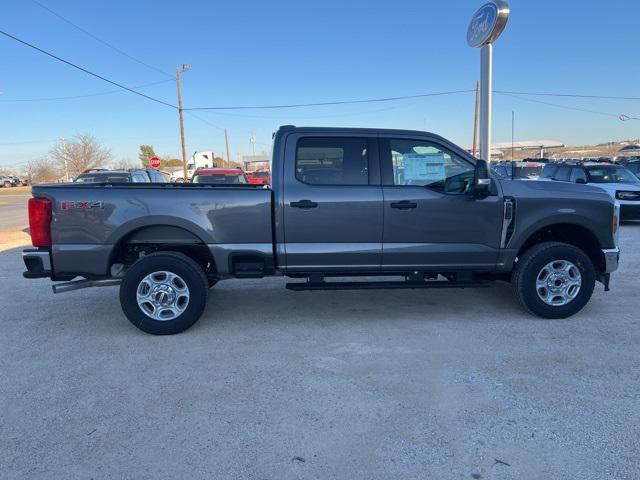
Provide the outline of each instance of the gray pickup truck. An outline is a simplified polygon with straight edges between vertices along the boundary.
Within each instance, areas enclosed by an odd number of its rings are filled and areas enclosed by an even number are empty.
[[[274,135],[271,188],[247,185],[227,186],[204,184],[62,184],[33,186],[28,215],[34,248],[23,251],[27,278],[51,277],[55,293],[91,286],[120,285],[120,301],[127,318],[141,330],[155,334],[174,334],[189,328],[203,314],[209,289],[220,280],[280,275],[305,280],[286,284],[291,290],[403,288],[460,288],[485,286],[496,280],[511,282],[517,299],[530,312],[544,318],[565,318],[581,310],[590,298],[597,280],[608,290],[610,274],[619,266],[617,239],[619,207],[603,190],[582,185],[492,178],[486,163],[439,136],[419,131],[372,129],[309,128],[282,126]]]

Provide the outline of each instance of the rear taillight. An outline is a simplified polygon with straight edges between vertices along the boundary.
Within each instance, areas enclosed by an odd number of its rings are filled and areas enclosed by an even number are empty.
[[[28,202],[28,209],[30,233],[32,241],[33,247],[49,247],[52,243],[51,234],[52,206],[50,200],[41,198],[31,198]]]

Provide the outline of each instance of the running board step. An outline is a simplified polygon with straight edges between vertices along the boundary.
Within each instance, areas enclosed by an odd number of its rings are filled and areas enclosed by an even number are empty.
[[[403,289],[440,288],[469,288],[488,287],[491,282],[482,282],[442,281],[409,282],[403,281],[374,281],[372,282],[305,282],[287,283],[285,288],[295,291],[318,290],[344,290],[367,289]]]

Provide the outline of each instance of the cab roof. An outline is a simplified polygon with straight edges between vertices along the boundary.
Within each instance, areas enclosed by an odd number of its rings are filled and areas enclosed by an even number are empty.
[[[241,174],[245,173],[241,169],[237,168],[227,168],[218,167],[214,168],[202,168],[195,171],[194,175],[220,175]]]

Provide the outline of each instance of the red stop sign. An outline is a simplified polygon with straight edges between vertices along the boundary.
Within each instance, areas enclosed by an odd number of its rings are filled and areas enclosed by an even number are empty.
[[[159,157],[155,156],[154,156],[150,158],[150,167],[156,169],[158,169],[160,166],[160,161]]]

